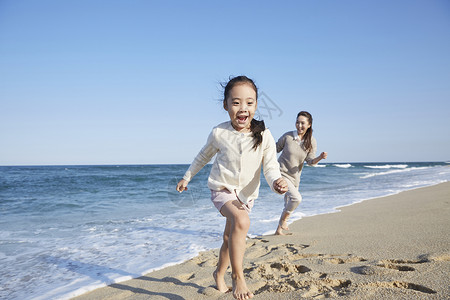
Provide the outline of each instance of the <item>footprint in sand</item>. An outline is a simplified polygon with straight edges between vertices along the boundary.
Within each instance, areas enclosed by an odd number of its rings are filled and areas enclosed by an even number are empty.
[[[265,285],[256,291],[255,290],[255,295],[265,292],[280,292],[303,291],[302,297],[313,298],[332,298],[344,295],[348,293],[348,289],[352,282],[349,280],[333,279],[325,278],[327,279],[309,280],[302,280],[290,278],[283,281],[273,281],[269,282]]]
[[[275,263],[270,264],[270,268],[277,270],[281,273],[287,274],[298,273],[305,273],[311,271],[308,267],[301,265],[292,264],[275,262]]]
[[[307,298],[334,298],[348,294],[348,289],[352,283],[350,280],[334,279],[324,279],[320,280],[312,281],[307,282],[306,292],[301,296]]]
[[[388,263],[381,263],[376,265],[379,267],[382,267],[395,270],[402,271],[415,271],[415,269],[411,267]]]
[[[382,269],[378,267],[374,266],[357,266],[359,267],[354,267],[350,268],[350,271],[356,274],[365,275],[381,275],[388,274],[392,272],[394,272],[390,269]]]
[[[243,272],[252,280],[260,283],[255,291],[255,295],[267,292],[280,292],[278,293],[297,291],[304,291],[303,297],[314,297],[318,298],[325,297],[335,297],[344,295],[348,293],[348,289],[351,284],[351,280],[341,279],[337,279],[327,278],[327,274],[314,272],[309,268],[303,265],[290,263],[270,262],[268,263],[262,263],[246,269]]]
[[[381,260],[377,265],[377,266],[400,271],[415,271],[415,268],[405,265],[406,264],[421,264],[426,263],[431,261],[427,254],[425,255],[420,258],[416,260],[391,259],[385,260]]]
[[[246,258],[251,259],[260,258],[265,256],[274,255],[281,257],[285,257],[292,258],[292,255],[296,255],[309,246],[309,245],[282,244],[270,245],[264,246],[262,243],[255,243],[247,247]]]
[[[386,262],[400,264],[419,264],[426,263],[434,261],[450,261],[450,254],[448,253],[443,253],[439,254],[424,254],[418,257],[418,259],[414,260],[410,260],[396,259],[386,260]]]
[[[324,261],[334,264],[342,264],[349,263],[362,262],[367,261],[366,259],[356,256],[354,256],[350,254],[348,254],[347,257],[342,258],[340,257],[335,257],[328,259],[324,259]]]
[[[382,288],[396,288],[409,289],[428,294],[436,294],[437,292],[427,287],[420,285],[412,283],[396,281],[391,281],[393,282],[376,282],[364,284],[360,285],[363,286]]]
[[[409,271],[414,271],[416,270],[412,267],[404,265],[399,265],[401,264],[410,263],[414,263],[410,261],[398,260],[383,260],[374,265],[370,265],[354,267],[350,269],[353,273],[364,275],[380,275],[395,271],[400,271],[404,272]]]
[[[431,261],[427,258],[423,257],[423,258],[416,260],[409,260],[395,259],[391,259],[380,261],[380,263],[385,263],[402,264],[420,264],[425,263]]]
[[[263,279],[285,278],[290,275],[294,276],[294,275],[306,273],[312,271],[308,267],[301,265],[286,263],[273,262],[271,263],[267,263],[259,264],[254,267],[244,269],[244,273],[248,275],[251,278],[255,279],[259,278]]]

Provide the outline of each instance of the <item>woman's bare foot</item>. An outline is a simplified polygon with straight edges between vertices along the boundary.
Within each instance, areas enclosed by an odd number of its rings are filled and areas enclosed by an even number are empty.
[[[254,294],[248,290],[245,280],[243,278],[241,279],[234,278],[232,279],[233,285],[233,297],[236,299],[241,300],[253,298]]]
[[[281,227],[281,229],[285,230],[289,230],[289,228],[287,222],[287,218],[283,220],[281,222],[280,220],[279,227]]]
[[[220,276],[220,279],[217,275],[217,271],[216,269],[213,273],[213,276],[216,283],[217,289],[221,292],[225,293],[229,291],[229,289],[225,282],[224,277],[222,276]]]
[[[287,218],[285,219],[281,219],[278,225],[277,229],[275,233],[275,235],[287,235],[283,233],[283,230],[289,230],[289,228],[287,224]]]
[[[290,214],[285,212],[284,211],[282,215],[281,215],[277,229],[275,233],[275,235],[285,235],[282,230],[289,230],[289,228],[287,222],[290,216]]]
[[[276,233],[275,231],[275,235],[285,235],[282,230],[282,227],[279,225],[277,228]]]

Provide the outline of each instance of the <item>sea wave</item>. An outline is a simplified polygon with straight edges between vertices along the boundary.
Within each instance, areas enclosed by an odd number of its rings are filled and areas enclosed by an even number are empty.
[[[371,166],[372,165],[367,165],[363,166],[366,168],[377,169],[388,169],[393,168],[404,169],[408,167],[408,165],[406,164],[391,165],[387,164],[388,165],[377,165]]]
[[[421,170],[431,168],[429,167],[411,167],[413,168],[408,168],[396,170],[392,170],[384,172],[380,172],[367,174],[363,176],[360,176],[361,179],[372,178],[370,177],[379,176],[388,175],[390,174],[408,172],[414,170]]]
[[[333,166],[341,168],[349,168],[353,166],[350,164],[333,164]]]
[[[275,218],[263,219],[259,220],[259,222],[264,223],[270,223],[278,220],[280,218],[277,216],[273,217]]]

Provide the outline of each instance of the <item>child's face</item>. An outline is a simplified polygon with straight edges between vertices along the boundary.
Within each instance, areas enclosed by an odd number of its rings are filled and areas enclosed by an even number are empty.
[[[227,110],[232,124],[235,130],[242,132],[249,132],[250,130],[251,121],[253,118],[257,107],[256,94],[254,90],[249,84],[243,83],[234,86],[231,90],[227,99],[224,105],[225,110]]]
[[[311,126],[307,117],[301,115],[301,116],[298,117],[296,121],[296,127],[298,135],[302,137]]]

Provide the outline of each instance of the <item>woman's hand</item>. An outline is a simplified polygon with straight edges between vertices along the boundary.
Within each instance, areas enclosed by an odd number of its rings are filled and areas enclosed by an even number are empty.
[[[183,179],[181,179],[178,183],[176,189],[179,193],[184,192],[182,191],[187,190],[188,181],[187,181]]]
[[[320,155],[313,159],[310,165],[314,165],[313,166],[317,164],[320,160],[325,159],[326,159],[328,154],[326,153],[328,152],[322,152]]]
[[[274,189],[279,193],[282,194],[288,191],[288,186],[286,180],[284,178],[280,177],[280,178],[276,180],[273,184]]]

